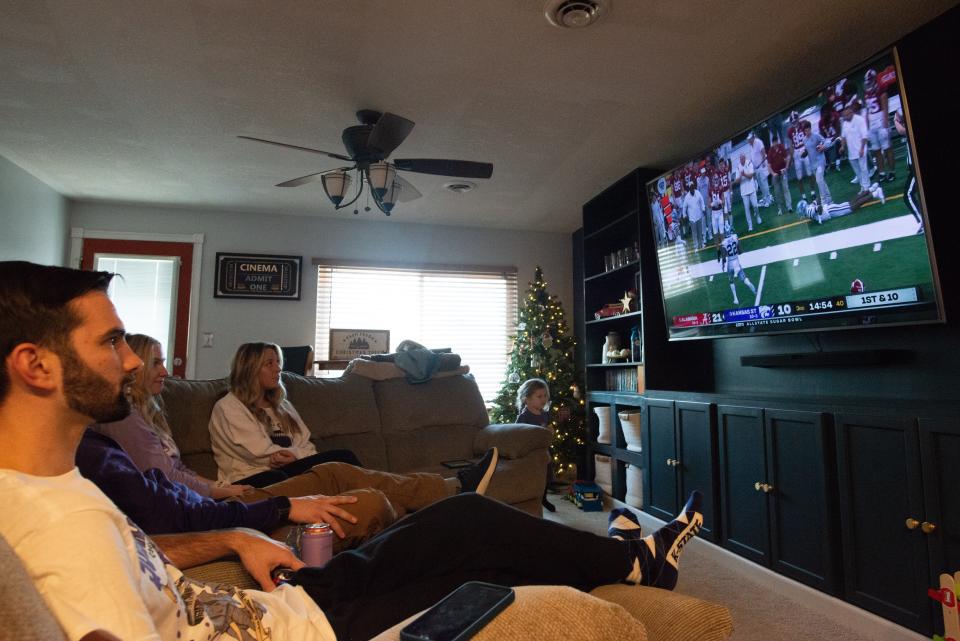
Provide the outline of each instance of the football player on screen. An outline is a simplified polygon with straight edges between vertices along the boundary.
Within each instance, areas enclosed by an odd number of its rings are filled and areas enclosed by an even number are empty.
[[[869,149],[873,156],[878,172],[878,182],[891,181],[895,180],[893,152],[889,137],[888,106],[888,90],[896,81],[896,73],[891,65],[879,73],[872,68],[867,70],[864,77],[864,115],[867,122],[869,141]]]
[[[879,200],[881,204],[885,204],[885,193],[877,182],[871,184],[869,190],[861,192],[851,201],[839,203],[819,203],[815,200],[808,202],[802,199],[797,203],[797,211],[799,215],[814,219],[820,224],[831,219],[849,215],[873,199]]]
[[[739,260],[740,250],[739,238],[728,224],[724,232],[720,234],[717,255],[717,259],[721,264],[721,269],[726,269],[729,279],[729,284],[733,297],[733,305],[740,305],[736,289],[735,278],[739,278],[755,296],[756,288],[744,272]]]
[[[916,200],[917,194],[917,183],[914,171],[912,157],[909,144],[905,143],[907,168],[908,173],[906,182],[907,186],[904,193],[904,200],[907,204],[913,216],[919,224],[917,234],[924,234],[924,226],[921,214]],[[901,111],[897,111],[894,116],[894,124],[897,131],[901,136],[907,137],[907,131],[903,113]]]
[[[800,114],[795,110],[789,114],[789,123],[787,131],[787,136],[792,143],[793,151],[793,165],[799,184],[801,196],[805,193],[805,178],[810,178],[810,194],[815,195],[813,175],[811,169],[810,160],[807,155],[805,144],[806,137],[804,133],[803,124],[808,121],[800,121]]]

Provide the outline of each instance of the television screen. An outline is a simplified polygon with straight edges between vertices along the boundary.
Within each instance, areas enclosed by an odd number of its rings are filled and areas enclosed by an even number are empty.
[[[910,130],[910,119],[895,50],[891,50],[647,184],[669,340],[677,340],[943,321],[929,229]]]

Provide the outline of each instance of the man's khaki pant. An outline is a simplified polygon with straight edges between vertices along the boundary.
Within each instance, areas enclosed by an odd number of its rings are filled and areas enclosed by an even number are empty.
[[[453,482],[436,474],[425,473],[397,474],[366,469],[343,463],[334,462],[315,465],[310,471],[287,480],[245,493],[238,500],[249,503],[277,496],[302,497],[320,494],[330,496],[340,495],[357,496],[357,502],[340,506],[358,518],[357,523],[339,522],[346,535],[344,539],[335,538],[334,553],[355,547],[389,526],[410,512],[418,510],[455,493]],[[288,524],[271,533],[272,538],[285,540],[292,525]]]

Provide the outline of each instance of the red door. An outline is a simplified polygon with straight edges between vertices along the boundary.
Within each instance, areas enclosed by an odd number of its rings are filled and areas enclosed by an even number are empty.
[[[136,256],[179,257],[180,265],[178,278],[173,349],[167,346],[167,365],[174,376],[184,378],[186,368],[187,346],[193,249],[193,244],[176,242],[141,241],[84,238],[83,243],[82,261],[81,265],[83,269],[92,269],[94,265],[94,255],[99,254],[111,254]]]

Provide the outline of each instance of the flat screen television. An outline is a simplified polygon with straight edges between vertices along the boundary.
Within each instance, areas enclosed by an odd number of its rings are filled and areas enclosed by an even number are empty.
[[[681,340],[939,322],[945,320],[907,105],[895,48],[890,50],[646,184],[669,340]]]

